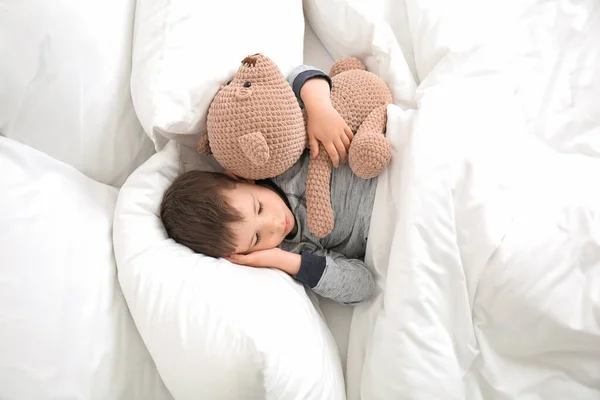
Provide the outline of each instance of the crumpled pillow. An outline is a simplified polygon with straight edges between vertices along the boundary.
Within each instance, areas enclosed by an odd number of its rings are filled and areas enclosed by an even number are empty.
[[[176,399],[345,399],[343,376],[336,345],[319,312],[308,296],[303,286],[281,271],[238,266],[221,259],[214,259],[196,253],[168,238],[159,216],[159,209],[164,191],[180,172],[183,166],[176,143],[172,141],[134,172],[121,189],[115,211],[113,239],[121,286],[135,323],[166,385]]]
[[[146,132],[154,142],[157,150],[163,147],[169,139],[176,139],[192,146],[206,130],[206,116],[211,102],[221,85],[225,85],[237,69],[241,60],[248,55],[260,52],[270,55],[285,76],[303,61],[304,18],[301,0],[229,0],[207,1],[169,0],[137,0],[134,32],[131,88],[133,103],[139,119]]]
[[[155,400],[173,400],[164,385],[137,331],[119,287],[111,237],[113,215],[118,193],[115,188],[94,181],[68,165],[16,141],[0,136],[0,399]]]

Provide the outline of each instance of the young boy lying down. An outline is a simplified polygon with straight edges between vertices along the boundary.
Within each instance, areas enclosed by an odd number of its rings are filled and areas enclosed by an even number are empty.
[[[321,71],[310,67],[301,66],[292,73],[289,80],[300,102],[307,111],[309,142],[314,155],[318,150],[318,141],[322,143],[337,168],[332,171],[331,186],[331,201],[335,217],[334,229],[329,235],[321,239],[313,235],[307,228],[305,189],[310,153],[305,151],[301,158],[291,169],[271,180],[255,181],[241,180],[230,174],[190,171],[179,176],[166,191],[161,206],[161,216],[169,237],[197,252],[213,257],[225,257],[230,261],[241,265],[280,269],[310,288],[318,294],[344,304],[355,304],[366,300],[372,295],[375,286],[371,272],[363,263],[376,186],[376,179],[365,180],[355,176],[344,160],[353,134],[330,102],[330,78]]]

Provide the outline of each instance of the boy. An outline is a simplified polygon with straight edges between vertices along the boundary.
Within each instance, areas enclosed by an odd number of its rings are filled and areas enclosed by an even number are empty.
[[[305,187],[310,153],[305,152],[297,163],[287,171],[274,179],[254,182],[241,180],[231,175],[196,171],[190,171],[178,177],[165,193],[161,207],[161,216],[169,237],[199,253],[214,257],[224,257],[235,263],[248,266],[277,268],[287,273],[320,295],[344,304],[354,304],[367,300],[373,293],[375,286],[372,274],[363,262],[377,179],[364,180],[355,176],[348,165],[344,164],[352,133],[342,118],[332,106],[329,93],[331,82],[328,76],[316,68],[300,66],[291,74],[289,81],[301,105],[307,111],[309,143],[313,155],[317,155],[319,141],[329,154],[335,167],[331,180],[331,201],[335,217],[334,230],[323,239],[315,237],[306,227],[306,214]]]

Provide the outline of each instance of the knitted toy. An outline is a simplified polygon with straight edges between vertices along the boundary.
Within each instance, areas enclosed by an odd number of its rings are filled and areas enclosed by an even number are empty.
[[[217,93],[210,106],[207,122],[208,133],[199,140],[198,149],[201,153],[212,154],[222,167],[238,176],[248,179],[265,179],[274,177],[284,172],[298,161],[307,144],[307,135],[302,111],[292,89],[274,62],[263,55],[257,54],[245,58],[232,80]],[[351,169],[358,176],[366,179],[375,177],[388,165],[391,155],[391,146],[383,134],[387,121],[386,106],[392,102],[391,93],[383,81],[375,75],[367,71],[363,64],[355,58],[345,58],[336,62],[331,69],[332,86],[331,95],[332,104],[355,134],[349,149],[348,160]],[[328,154],[321,145],[318,157],[310,161],[306,186],[307,222],[309,230],[318,237],[324,237],[333,230],[334,218],[330,197],[330,183],[332,164]]]

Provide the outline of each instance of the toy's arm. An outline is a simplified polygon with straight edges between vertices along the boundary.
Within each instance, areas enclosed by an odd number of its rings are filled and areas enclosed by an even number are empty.
[[[306,185],[307,217],[307,224],[310,231],[318,237],[326,237],[334,228],[334,213],[331,205],[330,194],[331,162],[329,152],[338,152],[335,148],[327,150],[312,136],[309,130],[308,135],[311,142],[311,152],[318,155],[310,161]],[[321,70],[308,66],[299,66],[289,75],[288,79],[301,106],[305,106],[299,94],[307,95],[306,91],[302,90],[308,80],[317,79],[326,81],[330,91],[332,83],[330,78]],[[318,99],[324,92],[329,102],[329,90],[320,87],[312,88],[307,99],[307,109],[309,101],[313,102],[314,107],[318,107]]]
[[[369,179],[378,176],[389,163],[391,159],[391,146],[389,142],[383,134],[385,130],[387,119],[387,105],[381,105],[373,110],[360,126],[351,144],[349,154],[349,165],[353,172],[358,176],[364,179]]]
[[[325,237],[333,230],[334,224],[334,215],[331,203],[330,187],[331,171],[331,164],[328,153],[321,147],[317,157],[310,160],[308,171],[306,186],[307,220],[307,225],[310,231],[318,237]]]

